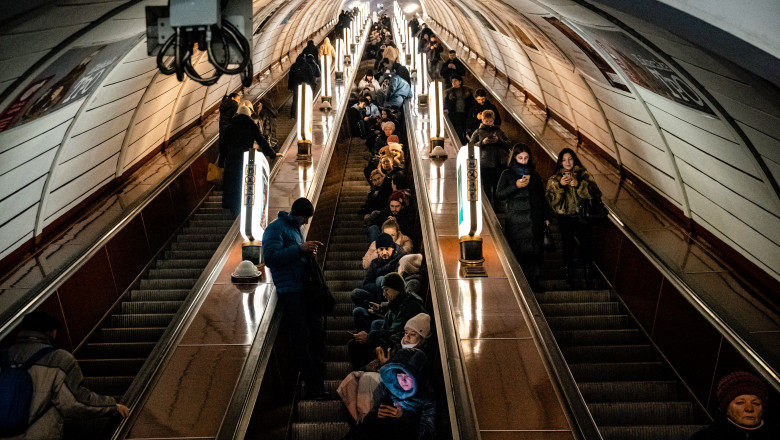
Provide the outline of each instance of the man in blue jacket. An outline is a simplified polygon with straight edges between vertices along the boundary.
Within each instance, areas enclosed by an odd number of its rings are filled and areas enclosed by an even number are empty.
[[[325,399],[329,398],[324,388],[326,341],[323,316],[305,300],[303,282],[306,259],[309,255],[316,256],[318,247],[323,244],[317,241],[304,241],[301,229],[313,215],[314,209],[312,204],[307,198],[299,198],[293,203],[289,213],[280,210],[277,219],[270,224],[263,234],[263,250],[265,264],[270,270],[280,303],[284,305],[285,321],[290,323],[297,366],[306,385],[308,399]]]

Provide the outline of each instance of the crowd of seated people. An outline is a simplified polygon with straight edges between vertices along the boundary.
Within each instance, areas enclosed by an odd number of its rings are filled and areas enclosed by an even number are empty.
[[[430,364],[436,349],[431,322],[423,301],[426,283],[422,254],[415,253],[414,232],[419,230],[419,220],[413,191],[408,181],[407,164],[408,149],[402,115],[402,103],[411,96],[409,71],[398,62],[399,53],[392,39],[388,21],[383,18],[375,24],[369,36],[367,55],[372,61],[370,70],[360,77],[356,88],[358,95],[348,113],[353,136],[364,139],[366,163],[364,174],[371,187],[358,214],[363,216],[366,235],[366,252],[362,260],[365,275],[362,285],[352,291],[354,332],[346,347],[354,370],[345,378],[338,391],[355,422],[346,439],[411,438],[434,439],[436,406],[429,384]]]

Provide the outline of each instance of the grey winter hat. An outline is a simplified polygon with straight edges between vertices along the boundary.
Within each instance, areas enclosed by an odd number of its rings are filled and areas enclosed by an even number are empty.
[[[292,216],[310,217],[313,216],[314,208],[311,202],[307,198],[301,197],[294,201],[291,207],[290,214]]]
[[[401,275],[396,272],[392,272],[385,275],[382,283],[382,287],[387,287],[391,288],[400,292],[405,292],[405,284],[404,280]]]
[[[404,329],[411,329],[417,332],[422,337],[426,339],[430,338],[431,334],[431,320],[430,316],[425,313],[419,313],[419,314],[409,319],[405,325]]]

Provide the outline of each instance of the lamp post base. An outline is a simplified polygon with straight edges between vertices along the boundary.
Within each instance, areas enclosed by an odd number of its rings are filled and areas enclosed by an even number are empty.
[[[344,76],[344,72],[342,71],[335,71],[335,80],[339,82],[343,82]]]
[[[311,141],[299,141],[297,145],[298,145],[298,149],[297,160],[310,160],[312,156],[311,151]]]
[[[483,241],[481,237],[477,235],[475,236],[471,236],[467,235],[460,238],[460,256],[459,261],[466,264],[482,264],[485,260],[483,256]]]
[[[428,94],[419,94],[418,97],[418,105],[421,106],[428,106],[429,98]]]
[[[432,137],[430,141],[431,150],[428,157],[435,158],[447,158],[448,156],[443,148],[444,144],[444,138]]]
[[[242,260],[248,260],[257,266],[264,266],[263,260],[262,249],[262,242],[258,241],[246,241],[242,243]]]

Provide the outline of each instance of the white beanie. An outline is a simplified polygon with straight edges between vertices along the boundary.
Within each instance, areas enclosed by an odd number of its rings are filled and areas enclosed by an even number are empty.
[[[400,258],[399,263],[398,272],[407,275],[417,274],[420,270],[423,258],[422,254],[408,254]]]
[[[415,331],[419,334],[425,339],[428,339],[431,335],[430,320],[430,316],[425,313],[419,313],[419,314],[408,320],[404,328],[407,329],[411,329]]]

